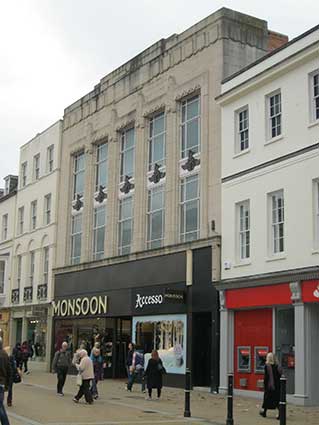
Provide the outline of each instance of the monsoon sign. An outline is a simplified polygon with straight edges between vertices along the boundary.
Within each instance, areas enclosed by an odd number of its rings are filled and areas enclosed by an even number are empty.
[[[107,312],[107,296],[91,296],[93,297],[73,298],[60,300],[56,300],[52,302],[52,306],[53,316],[59,317],[76,316],[86,316],[106,314]]]

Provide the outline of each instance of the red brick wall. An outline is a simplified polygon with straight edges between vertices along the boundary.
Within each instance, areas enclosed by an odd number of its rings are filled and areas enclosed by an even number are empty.
[[[289,41],[288,36],[287,36],[283,34],[277,33],[269,30],[268,33],[268,52],[269,52],[280,47],[285,44]]]

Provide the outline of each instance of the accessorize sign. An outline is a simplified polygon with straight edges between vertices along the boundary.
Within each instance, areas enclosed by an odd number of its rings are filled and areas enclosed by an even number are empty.
[[[96,315],[107,314],[107,296],[94,296],[92,297],[82,297],[59,300],[52,302],[53,312],[53,316],[59,316],[63,317],[72,316],[79,316]]]
[[[168,313],[172,311],[177,312],[182,312],[185,305],[185,293],[183,289],[174,289],[162,287],[143,287],[145,288],[134,289],[132,292],[132,307],[133,313],[142,313],[146,312],[155,314],[158,313]],[[179,304],[180,306],[178,310],[171,305],[174,304]]]

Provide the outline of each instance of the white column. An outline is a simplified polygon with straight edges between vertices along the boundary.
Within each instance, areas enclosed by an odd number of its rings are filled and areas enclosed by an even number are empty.
[[[306,368],[307,358],[307,331],[306,314],[305,305],[302,303],[294,303],[295,331],[295,391],[294,398],[296,398],[296,404],[304,404],[306,399],[308,398],[307,383],[307,372]]]
[[[46,371],[50,373],[51,365],[51,359],[52,341],[52,331],[53,323],[52,310],[51,306],[49,306],[47,312],[48,310],[47,317],[47,324],[46,343],[46,354],[45,358],[46,366]]]
[[[227,379],[228,373],[233,373],[233,356],[234,350],[233,346],[234,338],[234,316],[233,311],[227,310],[224,306],[224,295],[222,290],[220,293],[221,306],[220,315],[220,380],[219,393],[226,393],[228,384]]]

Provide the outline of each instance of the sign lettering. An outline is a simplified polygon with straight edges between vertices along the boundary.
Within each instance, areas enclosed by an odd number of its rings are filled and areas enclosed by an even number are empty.
[[[69,316],[78,316],[82,315],[84,316],[88,315],[105,314],[107,313],[107,296],[94,296],[90,298],[86,297],[82,298],[65,299],[52,302],[53,316],[60,316],[64,317]]]

